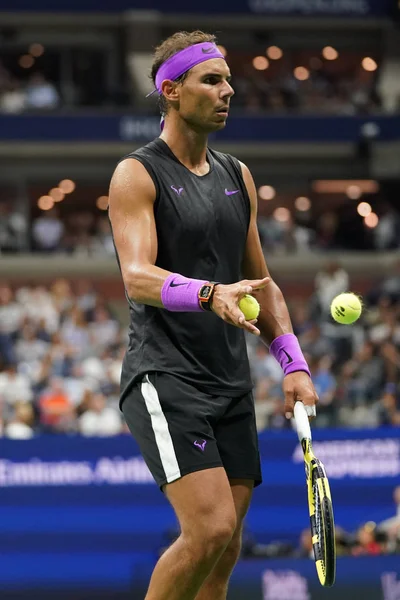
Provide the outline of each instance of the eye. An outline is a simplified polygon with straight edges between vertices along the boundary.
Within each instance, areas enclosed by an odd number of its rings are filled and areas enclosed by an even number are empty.
[[[215,85],[219,82],[219,78],[214,76],[209,76],[203,81],[208,84]]]

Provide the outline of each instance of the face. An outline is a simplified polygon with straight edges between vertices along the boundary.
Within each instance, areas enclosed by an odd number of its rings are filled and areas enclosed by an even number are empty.
[[[183,82],[170,87],[173,91],[172,95],[168,95],[168,100],[175,104],[182,119],[193,128],[207,132],[217,131],[225,127],[226,121],[228,116],[230,100],[234,93],[233,89],[230,84],[231,76],[229,68],[223,59],[211,59],[193,67]]]

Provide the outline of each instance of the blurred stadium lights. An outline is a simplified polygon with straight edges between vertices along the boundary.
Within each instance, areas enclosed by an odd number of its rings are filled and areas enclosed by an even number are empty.
[[[310,75],[310,71],[305,67],[303,66],[299,66],[295,68],[293,73],[294,73],[295,78],[301,81],[304,81],[308,79]]]
[[[33,65],[35,61],[35,59],[29,54],[25,54],[20,57],[18,62],[21,67],[25,69],[31,68]]]
[[[45,196],[40,197],[37,204],[40,209],[44,211],[49,210],[54,207],[54,201],[52,197],[48,195],[43,195]]]
[[[361,188],[357,185],[350,185],[346,190],[346,195],[351,199],[356,200],[360,198],[362,194],[362,192]]]
[[[269,66],[269,62],[267,58],[263,56],[255,56],[252,62],[253,66],[256,70],[266,70]]]
[[[376,213],[372,212],[371,212],[364,218],[364,222],[366,226],[370,228],[374,228],[378,225],[379,219],[378,215]]]
[[[75,182],[69,179],[65,179],[61,181],[60,181],[58,185],[58,186],[64,194],[68,194],[71,193],[75,190],[76,186]]]
[[[279,60],[283,55],[283,51],[277,46],[271,46],[266,49],[266,53],[268,57],[272,60]]]
[[[358,204],[357,209],[358,214],[363,217],[367,217],[368,215],[372,213],[372,208],[370,204],[366,202],[362,202]]]
[[[309,198],[302,196],[299,197],[295,199],[295,208],[299,211],[304,212],[308,211],[311,207],[311,202]]]
[[[327,60],[335,60],[337,59],[339,55],[336,49],[331,46],[327,46],[323,48],[322,53],[323,57]]]
[[[37,58],[43,55],[44,51],[44,47],[42,44],[36,43],[32,43],[29,48],[29,52],[33,57]]]
[[[290,216],[291,216],[290,212],[287,208],[283,207],[279,207],[274,210],[273,215],[274,219],[279,222],[286,222],[290,220]]]
[[[53,202],[61,202],[65,197],[65,193],[58,187],[54,187],[56,188],[52,188],[49,192],[49,196],[55,201]]]
[[[341,180],[314,180],[312,183],[312,188],[314,192],[321,193],[347,193],[349,188],[353,186],[359,187],[362,193],[372,194],[379,192],[379,183],[374,180]]]
[[[97,198],[96,203],[97,208],[101,210],[107,210],[108,208],[108,200],[109,200],[108,196],[106,196],[105,195]]]
[[[275,197],[276,193],[275,189],[271,186],[267,185],[264,185],[259,187],[258,193],[259,197],[263,200],[271,200]]]
[[[362,63],[361,63],[364,70],[371,72],[377,70],[378,66],[376,62],[373,58],[369,57],[365,57],[364,59],[363,57]]]

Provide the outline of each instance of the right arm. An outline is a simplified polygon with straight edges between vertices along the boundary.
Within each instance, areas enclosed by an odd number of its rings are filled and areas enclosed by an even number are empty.
[[[112,227],[114,241],[119,258],[123,281],[129,298],[139,303],[147,304],[162,308],[161,291],[165,279],[172,273],[155,266],[158,246],[154,214],[154,204],[156,197],[155,185],[144,166],[138,161],[134,159],[128,159],[118,164],[111,181],[109,195],[109,215]]]

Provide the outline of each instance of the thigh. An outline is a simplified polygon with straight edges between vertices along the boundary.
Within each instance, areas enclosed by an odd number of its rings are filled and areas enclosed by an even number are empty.
[[[228,408],[224,414],[219,420],[214,430],[222,463],[230,480],[237,479],[252,480],[255,486],[259,485],[262,481],[261,468],[253,398],[251,392],[242,397],[232,399]]]
[[[157,483],[161,487],[191,473],[206,469],[223,466],[217,444],[209,419],[213,407],[212,398],[180,379],[165,373],[150,373],[139,382],[122,404],[122,411],[128,426],[139,447],[143,457]]]
[[[229,529],[233,534],[237,524],[236,508],[230,484],[225,471],[221,466],[212,469],[204,470],[189,474],[177,481],[166,485],[164,489],[167,497],[173,507],[178,518],[182,533],[189,539],[194,538],[205,541],[211,534],[212,530]]]

